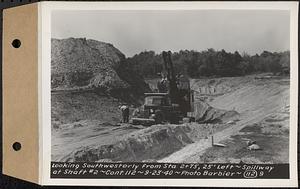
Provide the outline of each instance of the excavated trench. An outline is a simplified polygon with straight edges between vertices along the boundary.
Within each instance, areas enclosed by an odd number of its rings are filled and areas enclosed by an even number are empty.
[[[173,153],[176,157],[176,152],[182,149],[194,150],[188,147],[193,147],[193,143],[197,144],[201,139],[205,139],[213,133],[223,134],[224,131],[228,136],[235,128],[243,123],[251,122],[253,115],[255,119],[261,119],[265,116],[273,112],[287,103],[289,86],[275,83],[274,81],[257,81],[250,78],[242,78],[241,81],[230,77],[228,83],[237,82],[238,87],[231,86],[234,90],[216,98],[213,96],[213,101],[204,100],[198,99],[195,104],[195,113],[196,123],[186,123],[179,125],[166,124],[164,125],[154,125],[150,127],[143,127],[135,128],[131,125],[125,126],[124,125],[118,126],[112,125],[106,127],[111,130],[104,132],[96,138],[90,137],[88,142],[86,141],[87,135],[91,134],[86,128],[82,128],[82,132],[74,132],[81,136],[75,139],[70,137],[70,140],[66,140],[56,145],[60,145],[74,142],[81,143],[80,147],[76,144],[65,150],[64,156],[58,153],[60,157],[54,157],[53,160],[73,162],[109,162],[113,161],[130,162],[155,162],[170,156]],[[132,129],[118,134],[113,132],[127,127]],[[263,132],[274,132],[274,128],[270,129]],[[95,112],[95,120],[101,112]],[[105,127],[97,125],[98,131]],[[213,92],[223,93],[223,91],[214,90]],[[266,121],[272,123],[272,118]],[[98,105],[103,108],[103,103]],[[117,115],[113,110],[112,115]],[[112,106],[109,103],[107,107]],[[85,136],[84,131],[87,131]],[[84,117],[81,119],[88,119]]]
[[[121,161],[125,162],[138,161],[154,161],[161,158],[166,156],[180,149],[184,146],[193,142],[187,134],[192,130],[188,127],[183,126],[181,127],[177,127],[169,125],[168,126],[162,125],[157,125],[145,129],[134,132],[130,135],[120,140],[115,143],[107,145],[102,145],[89,147],[85,147],[72,153],[67,159],[64,159],[64,161],[86,162],[109,161]]]
[[[189,123],[178,125],[169,124],[161,125],[154,125],[150,127],[134,131],[120,138],[116,141],[108,144],[93,145],[75,150],[60,160],[60,161],[83,162],[108,162],[112,161],[133,162],[137,162],[141,161],[146,162],[154,162],[167,156],[179,150],[189,144],[193,143],[202,138],[208,137],[211,133],[213,126],[215,130],[221,130],[230,125],[225,123],[229,120],[233,120],[237,118],[238,114],[237,112],[231,111],[227,112],[223,110],[214,109],[205,103],[197,103],[196,109],[199,109],[197,119],[198,123]]]
[[[117,130],[108,130],[102,133],[95,133],[95,135],[99,135],[100,138],[90,138],[84,135],[89,132],[80,132],[83,137],[88,138],[89,143],[85,144],[75,145],[69,148],[68,152],[55,156],[54,160],[72,162],[96,162],[100,161],[105,162],[115,161],[130,162],[147,162],[149,161],[154,162],[164,158],[190,144],[207,137],[214,132],[220,131],[234,124],[239,118],[239,113],[233,110],[228,111],[215,108],[211,106],[205,101],[197,100],[194,105],[194,115],[196,122],[194,123],[187,123],[179,125],[168,124],[160,125],[154,125],[150,127],[142,127],[138,129],[127,131],[121,134],[117,133]],[[105,107],[108,102],[105,99],[105,102],[93,103],[96,107],[91,109],[87,108],[86,112],[92,112],[87,115],[94,115],[94,117],[81,116],[80,119],[86,120],[95,119],[99,119],[99,115],[103,114],[98,107]],[[118,115],[117,110],[113,110],[111,115]],[[81,101],[77,101],[80,103],[80,109],[86,105],[81,105]],[[100,100],[88,100],[92,102],[97,102]],[[113,104],[107,104],[107,107],[111,107]],[[106,140],[105,137],[114,139]],[[106,118],[110,117],[110,114],[107,114]],[[72,98],[72,103],[74,103],[74,98]],[[56,112],[57,116],[61,112]],[[94,109],[98,110],[95,113]],[[121,127],[116,126],[116,129]]]
[[[239,114],[239,113],[233,110],[228,110],[230,111],[225,110],[217,109],[211,106],[207,103],[202,101],[199,101],[194,104],[195,111],[194,113],[196,122],[201,123],[225,123],[229,121],[234,121],[238,120]]]

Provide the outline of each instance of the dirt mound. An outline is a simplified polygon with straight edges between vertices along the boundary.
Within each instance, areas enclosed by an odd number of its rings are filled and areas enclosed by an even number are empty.
[[[126,68],[126,64],[124,63],[125,57],[120,51],[111,44],[89,39],[81,38],[69,38],[67,39],[51,39],[51,86],[52,90],[63,89],[72,89],[85,88],[100,89],[103,91],[114,94],[119,95],[125,99],[129,97],[131,93],[134,98],[141,95],[150,89],[141,77]]]
[[[166,156],[178,150],[184,146],[194,142],[189,137],[187,133],[191,132],[191,128],[187,126],[163,125],[158,125],[134,132],[122,139],[112,144],[109,144],[97,146],[84,147],[81,149],[76,150],[62,159],[64,161],[88,162],[103,161],[103,159],[115,161],[125,161],[123,162],[156,160]]]
[[[202,123],[225,123],[229,121],[234,122],[232,121],[238,120],[239,114],[239,113],[233,110],[230,110],[228,111],[214,108],[207,103],[202,101],[199,101],[194,104],[195,109],[195,118],[197,122]]]
[[[120,62],[125,58],[123,54],[111,45],[109,44],[92,40],[87,40],[84,38],[74,39],[76,38],[69,38],[60,40],[56,39],[52,39],[51,44],[51,58],[52,88],[61,87],[78,87],[86,85],[93,85],[97,87],[106,87],[111,85],[115,85],[122,86],[125,88],[127,87],[127,83],[121,80],[112,68],[120,66]],[[94,80],[93,77],[102,78],[102,80]]]
[[[208,138],[211,134],[213,128],[214,128],[213,132],[217,132],[229,127],[229,124],[210,124],[188,123],[180,125],[169,124],[165,125],[154,125],[148,128],[141,126],[133,126],[129,124],[124,124],[112,127],[105,124],[94,123],[89,121],[87,126],[85,120],[71,125],[67,123],[63,129],[57,132],[53,135],[61,139],[59,140],[53,140],[54,149],[52,147],[53,161],[58,161],[81,162],[85,161],[102,162],[120,161],[125,162],[156,162],[180,150],[187,146],[200,140]],[[58,146],[63,144],[60,142],[64,142],[64,150],[62,151]],[[69,136],[71,130],[67,130],[71,126],[73,135]],[[88,131],[93,130],[92,134]],[[77,137],[82,140],[76,140]],[[68,141],[74,141],[71,143]]]

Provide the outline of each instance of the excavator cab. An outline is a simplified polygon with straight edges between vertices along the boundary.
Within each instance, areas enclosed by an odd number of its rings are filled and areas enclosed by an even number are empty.
[[[147,106],[151,107],[160,106],[170,106],[171,104],[170,99],[168,97],[167,93],[152,93],[154,94],[149,93],[147,94],[146,92],[145,96],[146,94],[145,99],[145,101],[144,105]]]

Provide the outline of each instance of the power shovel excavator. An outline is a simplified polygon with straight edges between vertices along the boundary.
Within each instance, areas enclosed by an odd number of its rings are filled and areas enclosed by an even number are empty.
[[[189,122],[195,119],[192,117],[194,109],[194,94],[190,87],[189,79],[181,75],[176,75],[174,71],[173,63],[171,59],[171,51],[165,52],[162,53],[164,65],[163,70],[161,74],[162,78],[157,84],[158,92],[152,93],[145,93],[145,98],[144,103],[138,110],[136,115],[131,119],[131,123],[135,125],[141,125],[150,126],[154,124],[169,123]]]

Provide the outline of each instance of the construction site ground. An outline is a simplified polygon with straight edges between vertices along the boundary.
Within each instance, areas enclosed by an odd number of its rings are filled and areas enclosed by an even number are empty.
[[[90,161],[94,162],[103,161],[109,162],[114,161],[133,162],[137,161],[152,162],[193,162],[246,163],[283,163],[288,162],[289,142],[289,78],[269,75],[253,75],[242,77],[191,79],[191,86],[195,93],[195,102],[204,101],[214,108],[227,111],[237,111],[239,116],[227,117],[220,123],[185,123],[176,125],[172,124],[161,124],[148,127],[140,125],[123,124],[119,123],[121,118],[118,108],[120,102],[112,97],[96,94],[91,91],[79,93],[64,93],[52,94],[52,136],[51,141],[52,161]],[[262,150],[248,150],[246,144],[250,140],[255,141]],[[211,136],[215,143],[225,144],[225,147],[212,146]],[[156,84],[157,80],[153,79],[148,81],[152,87]]]

